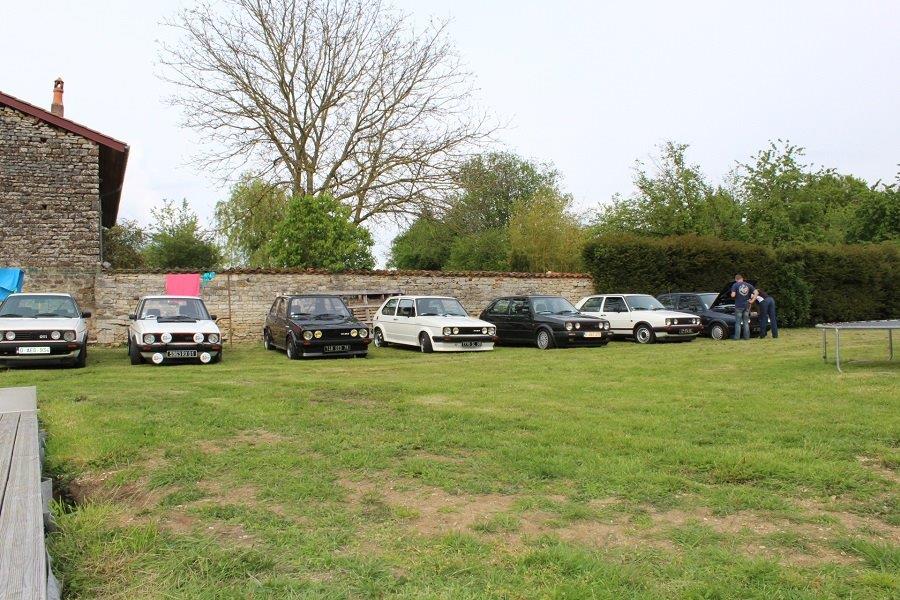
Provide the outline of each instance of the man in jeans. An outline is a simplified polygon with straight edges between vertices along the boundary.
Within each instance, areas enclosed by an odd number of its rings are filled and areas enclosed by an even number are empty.
[[[757,289],[757,299],[759,307],[760,335],[761,339],[766,337],[768,328],[771,327],[772,335],[773,338],[778,338],[778,330],[776,308],[774,299],[767,293],[761,289]]]
[[[735,302],[735,322],[733,339],[737,340],[741,338],[749,340],[750,336],[750,327],[749,323],[750,315],[750,308],[756,296],[756,290],[754,286],[744,281],[741,274],[737,274],[731,289],[731,296]]]

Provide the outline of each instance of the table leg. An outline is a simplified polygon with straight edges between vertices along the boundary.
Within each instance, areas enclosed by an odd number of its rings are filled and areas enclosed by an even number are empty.
[[[823,328],[822,331],[822,355],[823,361],[827,363],[827,330]]]
[[[893,345],[892,334],[892,330],[888,328],[889,348],[889,360],[893,360],[894,356]]]
[[[843,372],[840,365],[840,329],[835,329],[836,345],[836,349],[835,353],[836,357],[836,366],[838,371],[842,373]]]

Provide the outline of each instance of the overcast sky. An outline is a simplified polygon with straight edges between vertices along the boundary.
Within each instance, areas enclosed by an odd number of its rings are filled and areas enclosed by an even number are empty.
[[[691,144],[690,156],[714,181],[775,138],[786,138],[807,148],[808,161],[874,180],[894,180],[900,161],[900,1],[658,1],[396,0],[394,5],[422,24],[431,17],[451,18],[450,31],[480,90],[479,103],[510,124],[498,140],[504,149],[556,165],[581,209],[591,209],[618,192],[630,191],[633,160],[649,158],[656,146],[668,139]],[[186,0],[6,2],[0,3],[0,91],[49,109],[52,82],[59,74],[65,78],[65,116],[130,144],[131,151],[119,216],[149,222],[149,208],[164,198],[187,198],[202,218],[209,219],[214,205],[228,190],[187,164],[194,144],[192,132],[179,128],[179,114],[162,101],[172,91],[156,77],[157,41],[169,35],[159,24]],[[384,227],[376,233],[380,263],[393,230]]]

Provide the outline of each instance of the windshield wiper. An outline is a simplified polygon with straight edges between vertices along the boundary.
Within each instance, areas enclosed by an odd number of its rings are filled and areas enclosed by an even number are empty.
[[[556,314],[560,315],[567,314],[577,314],[577,311],[569,310],[571,309],[568,309],[557,312]]]
[[[335,313],[321,313],[319,314],[313,315],[313,318],[321,319],[328,318],[344,318],[347,316]]]
[[[199,320],[194,317],[190,317],[182,315],[175,315],[173,316],[161,317],[157,317],[157,321],[194,321]]]
[[[304,312],[300,312],[298,313],[291,313],[290,318],[292,319],[307,318],[311,316],[311,314],[309,313]]]
[[[436,313],[432,313],[428,312],[430,313],[419,313],[419,316],[442,316]],[[443,316],[447,316],[445,315],[444,315]]]
[[[38,313],[33,316],[33,318],[46,317],[61,317],[64,315],[60,315],[56,313]]]
[[[0,315],[0,318],[23,318],[23,316],[19,314],[13,313],[6,313],[8,314],[4,314]]]

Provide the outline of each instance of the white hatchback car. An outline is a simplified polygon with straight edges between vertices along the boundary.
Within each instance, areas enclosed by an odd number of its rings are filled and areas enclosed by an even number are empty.
[[[456,298],[431,296],[396,296],[388,299],[373,317],[373,340],[378,348],[392,343],[419,347],[422,352],[443,351],[487,351],[493,349],[497,331],[493,324],[470,317]]]
[[[695,315],[668,310],[654,297],[644,294],[607,294],[590,296],[582,299],[575,305],[581,312],[607,319],[613,336],[622,337],[633,337],[636,342],[643,344],[651,343],[660,338],[675,341],[692,341],[702,330],[700,318]]]
[[[0,305],[0,363],[57,363],[77,367],[85,367],[87,352],[87,325],[85,319],[91,316],[90,312],[82,312],[70,294],[40,293],[16,293],[8,296]]]
[[[128,353],[133,365],[140,364],[148,360],[157,365],[167,362],[199,361],[204,364],[220,362],[222,355],[221,333],[215,322],[215,315],[210,315],[201,298],[186,296],[147,296],[140,299],[136,312],[129,316],[131,320],[128,337]]]

